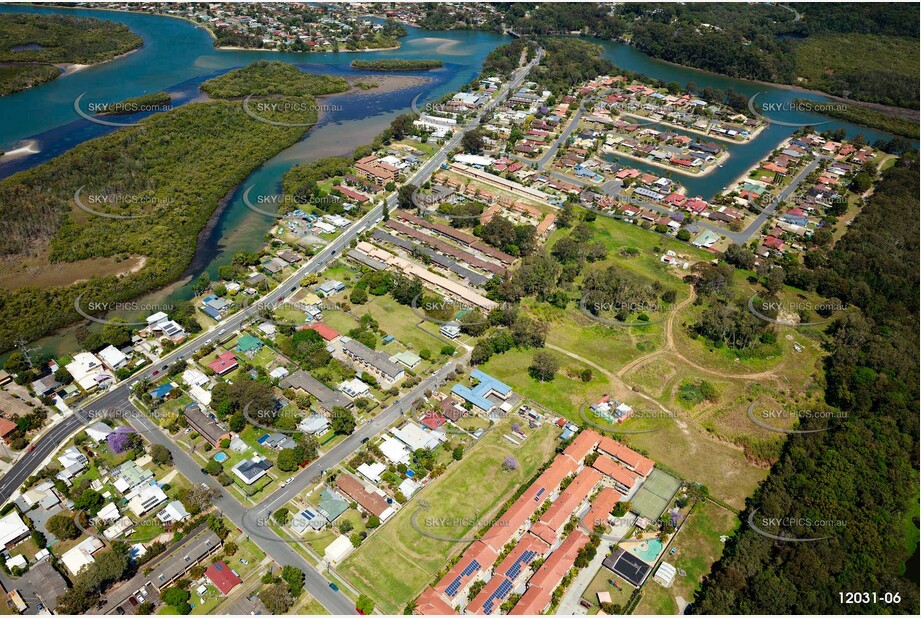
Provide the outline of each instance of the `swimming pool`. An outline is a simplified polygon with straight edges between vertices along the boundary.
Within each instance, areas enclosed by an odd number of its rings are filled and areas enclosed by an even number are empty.
[[[663,544],[656,537],[645,541],[638,545],[629,548],[628,551],[635,555],[645,562],[650,563],[654,563],[659,554],[663,548]]]
[[[214,460],[220,463],[224,462],[228,457],[225,453],[221,452],[218,453],[213,456]]]

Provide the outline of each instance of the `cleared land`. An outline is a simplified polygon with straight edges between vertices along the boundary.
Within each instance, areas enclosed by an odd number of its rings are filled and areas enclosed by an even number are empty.
[[[401,613],[407,604],[427,586],[443,568],[451,557],[461,552],[470,543],[466,540],[444,541],[422,534],[412,524],[413,519],[421,529],[456,539],[472,539],[479,520],[480,525],[494,517],[501,505],[551,457],[555,449],[558,432],[549,424],[530,432],[528,439],[517,448],[502,437],[513,420],[505,419],[499,423],[455,465],[418,494],[390,521],[371,537],[339,567],[338,571],[360,591],[375,600],[380,611],[387,613]],[[502,461],[509,456],[514,456],[520,466],[516,471],[502,471]],[[453,520],[437,526],[433,521],[442,518]]]

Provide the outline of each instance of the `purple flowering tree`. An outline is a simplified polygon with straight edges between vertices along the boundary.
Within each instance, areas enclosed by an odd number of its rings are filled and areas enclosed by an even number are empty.
[[[128,427],[119,427],[107,436],[107,442],[110,449],[113,453],[120,454],[134,447],[136,436],[134,430]]]
[[[504,459],[502,464],[503,470],[507,471],[516,470],[518,467],[518,462],[513,456],[509,456]]]

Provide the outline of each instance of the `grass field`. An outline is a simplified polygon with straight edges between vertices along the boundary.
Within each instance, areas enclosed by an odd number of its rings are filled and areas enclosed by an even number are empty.
[[[677,549],[675,555],[668,555],[665,560],[686,572],[686,576],[677,575],[671,587],[666,589],[650,578],[642,591],[642,599],[635,610],[635,614],[676,615],[679,609],[676,598],[680,597],[687,602],[691,601],[704,576],[709,572],[712,565],[720,556],[723,550],[723,543],[718,539],[722,535],[730,536],[739,523],[737,515],[711,502],[702,502],[697,505],[670,547]]]
[[[549,351],[560,361],[560,370],[552,381],[542,383],[527,375],[535,350],[527,350],[513,349],[503,354],[494,356],[486,363],[481,366],[482,370],[512,387],[515,392],[535,401],[545,407],[574,421],[579,421],[579,408],[587,402],[596,400],[605,393],[625,397],[627,393],[611,382],[607,376],[594,369],[592,380],[588,382],[567,376],[567,370],[580,370],[589,366],[554,351]]]
[[[339,573],[360,591],[374,599],[380,612],[397,614],[430,583],[451,557],[462,551],[469,543],[465,539],[472,538],[477,521],[489,521],[509,496],[552,456],[557,441],[557,430],[549,424],[531,432],[527,440],[517,447],[503,439],[503,434],[514,420],[506,419],[501,421],[470,450],[459,463],[451,466],[445,474],[431,483],[402,508],[400,512],[371,537],[338,568]],[[501,471],[502,460],[513,455],[519,463],[519,469],[509,472]],[[427,536],[412,526],[414,520],[421,529],[459,540],[447,541]],[[434,522],[441,518],[448,518],[455,521]],[[428,507],[421,510],[423,500]]]

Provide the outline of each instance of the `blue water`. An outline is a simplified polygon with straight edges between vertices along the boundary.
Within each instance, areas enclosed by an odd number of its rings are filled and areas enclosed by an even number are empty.
[[[641,545],[634,546],[629,548],[628,551],[638,557],[645,562],[650,563],[654,563],[656,559],[663,549],[663,544],[656,537],[643,542]]]
[[[260,166],[235,192],[200,240],[198,252],[181,280],[138,301],[144,304],[164,304],[192,296],[187,284],[205,271],[215,279],[218,266],[228,263],[234,253],[259,249],[273,221],[246,208],[240,196],[252,184],[255,196],[278,193],[283,173],[295,164],[327,156],[348,155],[358,146],[370,142],[396,115],[410,111],[410,102],[421,93],[420,101],[430,101],[459,88],[479,74],[485,54],[510,39],[494,33],[467,31],[425,31],[409,27],[398,51],[350,53],[306,53],[224,50],[215,49],[208,31],[185,20],[155,15],[88,9],[2,5],[0,12],[49,13],[96,17],[124,23],[145,40],[141,49],[116,60],[87,68],[44,85],[0,99],[0,150],[7,151],[34,140],[40,153],[0,164],[0,179],[42,163],[83,142],[115,130],[80,118],[74,110],[74,100],[84,92],[84,102],[109,102],[163,90],[173,94],[173,105],[182,105],[199,97],[198,87],[202,81],[257,60],[275,60],[293,63],[304,70],[343,76],[362,75],[348,66],[352,60],[363,58],[437,58],[446,63],[442,69],[414,74],[431,80],[423,85],[386,93],[347,93],[322,99],[331,109],[304,139]],[[758,95],[762,103],[787,102],[800,96],[823,102],[827,97],[733,79],[657,61],[628,46],[599,39],[593,41],[603,46],[605,56],[621,67],[667,81],[689,82]],[[691,195],[712,197],[793,132],[794,128],[771,125],[751,144],[727,146],[731,155],[725,166],[702,178],[680,177]],[[33,343],[54,355],[77,350],[73,327]],[[851,124],[834,121],[820,125],[820,129],[844,127],[851,136],[862,132],[870,142],[887,135]],[[783,120],[819,123],[829,118],[814,113],[792,112]],[[116,117],[119,122],[132,122],[147,114]],[[653,172],[658,169],[633,162],[629,163]],[[139,316],[123,314],[129,321]]]
[[[220,453],[215,454],[213,458],[216,462],[222,463],[226,460],[228,459],[228,455],[222,452],[218,452]]]

